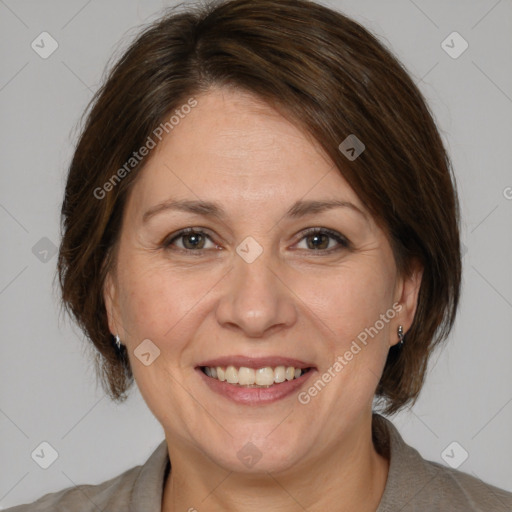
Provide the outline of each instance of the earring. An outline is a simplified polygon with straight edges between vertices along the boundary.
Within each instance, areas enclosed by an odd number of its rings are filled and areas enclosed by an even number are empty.
[[[122,348],[121,347],[121,343],[120,338],[116,333],[115,338],[115,342],[117,346],[118,349]]]
[[[397,331],[398,336],[399,340],[399,344],[402,345],[403,345],[404,335],[403,330],[403,326],[401,325],[399,325]]]

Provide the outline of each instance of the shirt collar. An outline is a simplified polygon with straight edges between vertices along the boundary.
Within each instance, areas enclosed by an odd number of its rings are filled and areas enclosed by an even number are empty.
[[[389,460],[389,470],[384,492],[376,512],[395,512],[402,509],[413,500],[415,495],[419,492],[432,480],[436,478],[435,472],[426,464],[417,450],[405,443],[400,433],[390,420],[378,414],[373,414],[372,425],[372,432],[375,446],[378,452]],[[412,485],[416,482],[422,485]]]
[[[133,485],[130,507],[130,512],[140,512],[143,510],[146,512],[161,512],[162,508],[162,500],[165,480],[170,469],[170,462],[166,439],[164,439],[158,446],[143,466],[142,466],[138,476]]]

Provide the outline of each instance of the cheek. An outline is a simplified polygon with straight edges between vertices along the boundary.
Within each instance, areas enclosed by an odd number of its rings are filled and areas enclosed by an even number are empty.
[[[347,418],[358,415],[364,407],[370,406],[385,363],[389,347],[389,322],[396,315],[392,302],[393,297],[391,283],[393,277],[374,261],[372,266],[356,266],[344,268],[321,283],[310,296],[309,303],[315,306],[314,314],[321,320],[315,323],[323,332],[321,341],[325,349],[324,365],[320,370],[318,378],[329,383],[325,385],[313,382],[306,391],[310,397],[320,394],[316,389],[321,389],[321,398],[317,405],[325,411],[336,411],[335,415],[328,413],[333,422],[332,428],[337,429],[335,418],[343,417]]]
[[[386,267],[373,259],[362,263],[348,263],[337,268],[309,274],[305,273],[296,277],[294,284],[294,292],[313,314],[312,318],[316,318],[315,323],[322,329],[326,339],[334,340],[336,348],[342,348],[367,327],[373,325],[392,305],[392,276]]]
[[[179,422],[184,430],[191,405],[189,395],[179,383],[182,377],[177,378],[177,372],[182,365],[183,352],[186,352],[191,333],[195,332],[201,310],[197,303],[199,299],[208,289],[208,284],[190,274],[186,278],[170,272],[168,267],[160,264],[155,265],[146,259],[132,259],[132,264],[123,266],[120,281],[122,293],[120,297],[121,313],[131,365],[138,388],[149,408],[162,424],[168,425]],[[147,338],[159,348],[159,354],[147,367],[137,357],[137,347]]]
[[[129,335],[140,337],[154,338],[160,340],[174,332],[175,328],[194,308],[209,288],[208,283],[192,274],[185,275],[170,271],[169,266],[161,265],[152,265],[145,261],[139,261],[137,265],[135,261],[133,265],[125,267],[124,277],[121,283],[121,287],[124,292],[121,296],[121,313],[124,325]]]

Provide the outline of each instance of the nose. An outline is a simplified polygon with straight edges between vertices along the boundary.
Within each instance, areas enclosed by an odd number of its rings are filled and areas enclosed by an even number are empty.
[[[216,313],[219,324],[226,328],[240,330],[245,337],[256,338],[265,337],[280,330],[286,329],[294,325],[297,320],[296,296],[287,284],[275,265],[271,266],[265,252],[250,264],[240,257],[235,257],[234,268],[227,274],[227,285],[217,307]]]

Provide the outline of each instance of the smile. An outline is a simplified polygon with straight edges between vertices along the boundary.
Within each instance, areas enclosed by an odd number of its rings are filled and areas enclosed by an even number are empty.
[[[241,405],[249,405],[254,406],[265,405],[296,395],[317,370],[313,363],[286,357],[277,356],[259,357],[235,356],[226,356],[206,361],[203,361],[195,368],[199,377],[209,390],[219,396]]]
[[[311,368],[296,368],[293,366],[285,366],[281,365],[274,367],[267,366],[261,368],[237,367],[230,365],[226,367],[216,366],[205,366],[200,368],[207,376],[222,382],[226,382],[234,385],[250,387],[262,387],[267,388],[274,385],[300,378],[304,373],[308,372]]]

